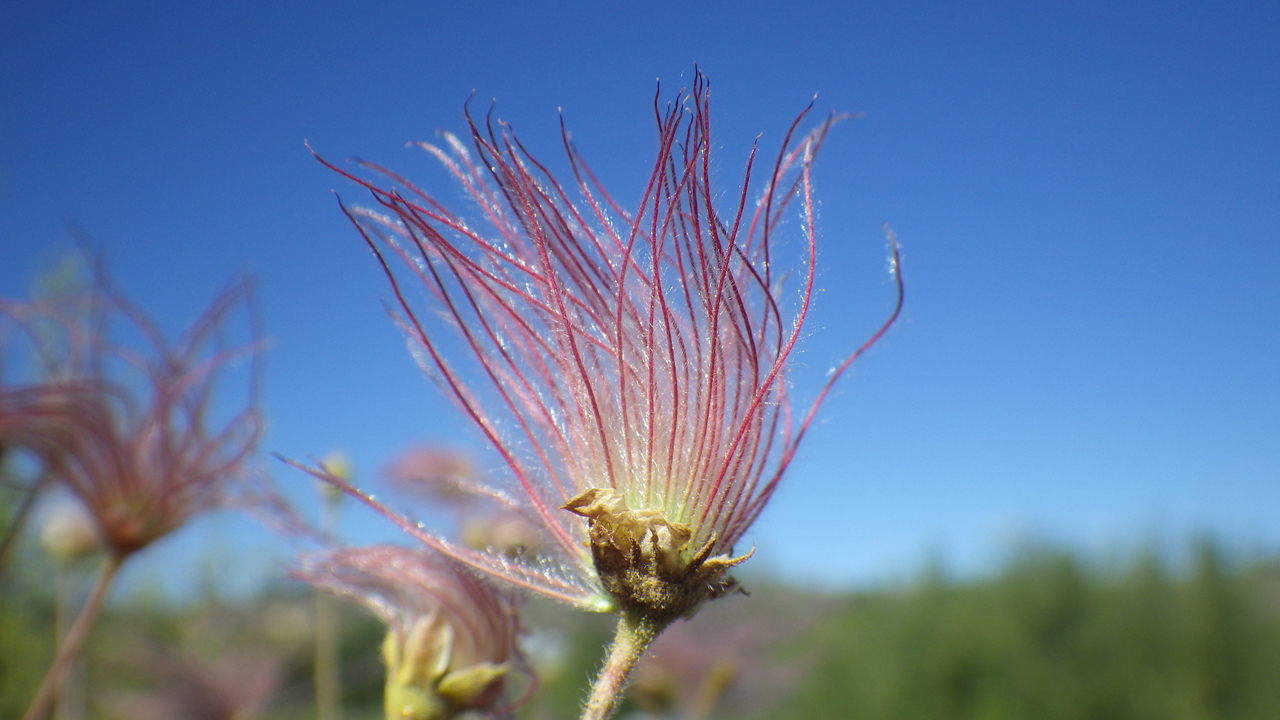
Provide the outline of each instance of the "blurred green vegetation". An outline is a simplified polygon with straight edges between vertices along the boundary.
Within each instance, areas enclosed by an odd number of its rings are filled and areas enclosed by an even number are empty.
[[[1026,717],[1047,720],[1211,720],[1280,718],[1280,563],[1272,559],[1233,563],[1210,542],[1197,545],[1188,568],[1176,572],[1151,553],[1110,571],[1092,567],[1067,554],[1041,550],[1027,552],[994,578],[950,583],[934,573],[909,590],[859,593],[791,649],[811,658],[813,666],[787,700],[769,717],[819,719],[1001,720]]]
[[[27,701],[38,685],[45,667],[52,660],[53,610],[52,592],[40,580],[31,563],[23,562],[19,555],[30,551],[20,544],[12,548],[7,558],[0,558],[0,718],[20,717]],[[12,487],[5,456],[0,452],[0,537],[4,536],[15,521],[15,513],[24,496],[20,486]]]
[[[27,702],[34,693],[53,654],[53,605],[51,592],[37,584],[23,564],[12,564],[0,579],[0,718],[20,718]]]

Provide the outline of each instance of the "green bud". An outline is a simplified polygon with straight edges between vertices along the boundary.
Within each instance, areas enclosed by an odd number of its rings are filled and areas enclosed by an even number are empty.
[[[422,660],[424,640],[427,636],[424,619],[416,623],[406,644],[408,648],[402,648],[398,633],[394,628],[389,631],[384,640],[382,648],[386,671],[386,680],[384,692],[384,712],[386,720],[447,720],[451,715],[445,703],[434,691],[434,681]]]
[[[349,457],[344,452],[335,450],[329,453],[321,462],[322,466],[333,475],[344,482],[351,482],[353,475]],[[327,502],[335,505],[342,499],[343,493],[341,489],[328,483],[320,483],[319,487]]]
[[[502,680],[509,669],[507,664],[495,664],[487,662],[482,662],[463,669],[447,673],[440,681],[437,687],[438,694],[459,708],[481,708],[487,706],[501,688]]]

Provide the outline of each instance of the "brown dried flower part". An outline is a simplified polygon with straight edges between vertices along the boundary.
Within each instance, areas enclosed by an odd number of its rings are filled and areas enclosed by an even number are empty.
[[[739,587],[727,571],[749,558],[752,553],[736,558],[725,555],[710,555],[717,541],[714,535],[695,550],[691,544],[693,533],[687,524],[670,521],[660,508],[629,509],[622,494],[612,489],[592,488],[571,499],[563,508],[588,519],[589,546],[604,587],[616,600],[624,611],[638,613],[662,626],[677,618],[692,615],[704,601],[723,596]]]

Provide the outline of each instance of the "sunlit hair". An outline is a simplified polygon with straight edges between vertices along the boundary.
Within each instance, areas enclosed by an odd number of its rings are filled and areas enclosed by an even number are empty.
[[[805,109],[787,132],[778,152],[760,172],[755,147],[746,159],[741,186],[728,196],[713,187],[708,83],[701,74],[664,109],[655,96],[658,152],[634,210],[610,197],[561,129],[571,182],[563,184],[519,142],[510,126],[491,118],[478,125],[468,112],[472,148],[447,133],[443,147],[418,142],[463,187],[488,229],[480,229],[389,169],[361,161],[382,183],[325,164],[370,191],[375,207],[345,210],[381,263],[395,295],[396,315],[417,360],[497,450],[520,488],[518,505],[546,532],[552,551],[544,564],[520,563],[448,544],[364,497],[422,541],[492,575],[584,608],[609,609],[631,602],[610,578],[600,544],[630,532],[659,571],[714,583],[732,563],[727,557],[768,502],[828,389],[859,353],[884,332],[899,312],[834,369],[814,402],[797,415],[792,409],[788,389],[788,366],[814,291],[815,231],[810,166],[837,115],[796,139]],[[715,559],[722,558],[706,578],[689,574]],[[696,610],[697,598],[675,608],[674,614]],[[780,232],[787,217],[798,219],[790,233]],[[891,242],[895,280],[898,248]]]

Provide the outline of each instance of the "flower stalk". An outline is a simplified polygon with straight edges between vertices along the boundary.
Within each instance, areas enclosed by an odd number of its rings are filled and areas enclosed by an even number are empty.
[[[22,720],[44,720],[51,708],[64,675],[81,650],[102,608],[109,588],[126,557],[116,552],[109,552],[104,560],[102,568],[89,595],[75,620],[67,632],[55,656]]]
[[[604,720],[612,716],[621,702],[626,685],[633,669],[648,648],[665,627],[657,624],[647,614],[623,613],[619,618],[613,641],[610,646],[606,659],[591,688],[580,720]]]

